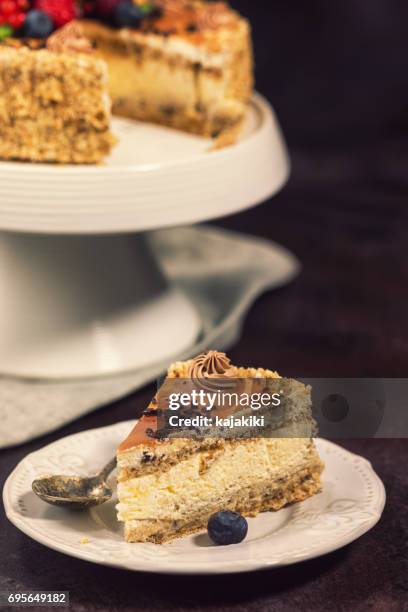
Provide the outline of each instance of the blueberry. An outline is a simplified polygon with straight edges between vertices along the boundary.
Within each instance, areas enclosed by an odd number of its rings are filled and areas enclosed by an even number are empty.
[[[220,511],[211,516],[208,522],[208,534],[213,542],[219,545],[227,545],[240,543],[245,539],[248,529],[248,524],[245,518],[236,512],[228,511]]]
[[[135,27],[139,26],[145,15],[144,11],[140,7],[136,5],[131,2],[122,1],[118,5],[115,10],[114,14],[115,24],[119,27]]]
[[[53,22],[49,16],[44,12],[40,10],[32,10],[27,13],[24,23],[24,36],[31,38],[45,38],[49,36],[52,32],[54,28]]]

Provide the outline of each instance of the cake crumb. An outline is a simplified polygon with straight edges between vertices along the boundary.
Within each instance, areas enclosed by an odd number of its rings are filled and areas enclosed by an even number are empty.
[[[90,538],[84,537],[80,540],[80,543],[86,545],[84,544],[89,544],[90,540],[88,539]]]

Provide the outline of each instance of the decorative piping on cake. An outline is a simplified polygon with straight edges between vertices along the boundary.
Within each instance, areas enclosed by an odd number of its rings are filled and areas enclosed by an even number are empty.
[[[46,45],[47,49],[51,51],[58,52],[92,53],[93,49],[91,42],[84,36],[81,24],[75,21],[73,21],[58,30],[48,38]]]
[[[188,376],[192,379],[195,386],[207,390],[227,388],[234,384],[230,379],[237,377],[238,373],[237,368],[231,365],[230,360],[225,353],[213,350],[206,353],[202,353],[193,360],[188,369]]]
[[[236,368],[232,366],[230,360],[226,354],[215,350],[211,350],[206,353],[203,353],[193,359],[188,371],[188,376],[194,379],[199,378],[214,378],[233,377],[236,373]]]

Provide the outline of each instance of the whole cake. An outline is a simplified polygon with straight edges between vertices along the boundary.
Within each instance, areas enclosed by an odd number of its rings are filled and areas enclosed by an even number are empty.
[[[206,2],[194,0],[156,0],[152,2],[121,0],[87,2],[80,6],[72,0],[35,0],[31,3],[23,1],[26,11],[21,14],[21,24],[13,33],[11,27],[5,32],[0,11],[0,103],[0,158],[65,163],[98,163],[109,153],[115,141],[110,131],[110,113],[151,122],[218,139],[220,146],[234,141],[242,124],[253,85],[250,28],[248,22],[223,2]]]
[[[258,437],[233,437],[205,436],[200,438],[166,437],[160,435],[157,395],[129,435],[118,448],[117,456],[118,470],[118,519],[125,523],[125,537],[128,542],[146,542],[163,543],[177,537],[205,529],[210,517],[218,511],[227,510],[253,516],[260,512],[279,509],[290,503],[302,501],[320,491],[321,485],[320,477],[323,467],[313,440],[313,425],[307,436],[298,425],[300,419],[312,425],[310,389],[296,380],[280,379],[277,373],[269,370],[232,366],[225,354],[211,351],[192,360],[173,364],[170,368],[165,383],[177,377],[182,382],[199,378],[212,381],[218,385],[220,381],[232,378],[259,384],[260,380],[279,379],[279,386],[285,394],[289,417],[285,417],[284,434]]]

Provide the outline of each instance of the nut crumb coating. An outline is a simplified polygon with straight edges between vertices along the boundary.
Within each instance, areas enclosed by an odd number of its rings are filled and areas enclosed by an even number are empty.
[[[116,141],[110,131],[110,105],[107,93],[107,69],[104,63],[93,57],[66,53],[56,54],[43,49],[36,51],[26,48],[14,48],[6,46],[0,48],[0,158],[8,160],[24,160],[38,162],[73,163],[84,164],[99,163],[110,151]]]

